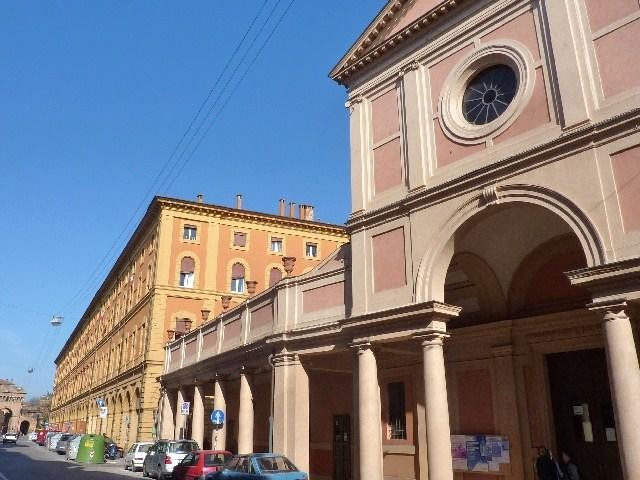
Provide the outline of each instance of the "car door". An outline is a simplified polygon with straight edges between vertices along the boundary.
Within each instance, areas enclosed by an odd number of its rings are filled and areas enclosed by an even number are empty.
[[[158,450],[159,444],[155,444],[148,452],[146,459],[145,457],[146,470],[148,473],[157,474],[157,460]]]
[[[187,474],[186,478],[189,480],[197,480],[200,478],[202,470],[199,464],[201,455],[199,453],[195,452],[187,455],[191,457],[187,469]]]

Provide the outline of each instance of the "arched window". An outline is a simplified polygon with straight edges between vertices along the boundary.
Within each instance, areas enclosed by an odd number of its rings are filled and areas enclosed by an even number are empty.
[[[244,292],[245,276],[245,268],[241,263],[236,263],[232,266],[231,283],[231,291],[236,293],[240,293]]]
[[[194,278],[195,262],[193,258],[189,257],[183,257],[181,261],[180,272],[180,287],[193,288],[194,284]]]
[[[281,280],[282,278],[282,273],[280,269],[275,267],[272,267],[269,273],[269,287],[271,287]]]

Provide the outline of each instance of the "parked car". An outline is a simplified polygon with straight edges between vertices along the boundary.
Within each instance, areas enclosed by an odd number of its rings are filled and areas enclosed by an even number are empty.
[[[77,435],[73,434],[62,434],[61,438],[58,441],[55,449],[57,453],[61,455],[66,453],[68,447],[69,441],[75,437]]]
[[[62,436],[63,434],[62,432],[58,432],[50,435],[49,436],[48,434],[46,447],[50,450],[55,450],[57,446],[57,443]]]
[[[214,450],[200,450],[186,455],[183,459],[173,470],[173,480],[200,480],[206,475],[222,469],[227,462],[233,457],[232,453],[228,451]]]
[[[69,442],[66,454],[66,460],[76,460],[77,455],[81,440],[83,435],[78,435],[69,441]]]
[[[145,458],[149,449],[154,443],[148,442],[139,442],[133,444],[124,456],[124,462],[125,470],[131,469],[132,471],[136,471],[137,469],[141,469]]]
[[[270,480],[308,480],[307,474],[298,470],[293,463],[284,456],[279,454],[265,453],[254,453],[256,454],[239,455],[232,458],[230,462],[226,464],[222,470],[206,475],[205,480],[257,480],[261,479]]]
[[[31,441],[36,441],[38,433],[37,431],[34,431],[29,433],[27,438]]]
[[[8,443],[12,443],[16,444],[19,436],[17,432],[6,432],[2,437],[2,443],[4,444]]]
[[[39,432],[36,441],[37,444],[41,446],[46,446],[47,442],[47,439],[54,434],[59,432],[52,430],[48,430],[46,429]]]
[[[152,477],[157,479],[170,478],[174,467],[188,454],[200,449],[198,443],[193,440],[157,440],[148,451],[145,459],[143,463],[143,477]]]

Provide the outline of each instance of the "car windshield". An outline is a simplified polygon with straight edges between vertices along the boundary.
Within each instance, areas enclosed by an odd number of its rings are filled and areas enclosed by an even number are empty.
[[[270,457],[261,457],[255,458],[262,472],[284,471],[286,472],[293,471],[297,471],[297,469],[286,457],[282,456],[274,456]]]
[[[189,453],[193,451],[199,450],[197,443],[190,441],[184,441],[182,442],[176,442],[170,445],[170,453]]]
[[[223,465],[227,463],[231,457],[231,455],[219,453],[213,453],[211,454],[205,454],[204,463],[205,467],[215,466],[219,466]]]
[[[143,452],[143,453],[148,451],[151,446],[150,444],[145,444],[143,445],[139,445],[138,450],[138,452]]]

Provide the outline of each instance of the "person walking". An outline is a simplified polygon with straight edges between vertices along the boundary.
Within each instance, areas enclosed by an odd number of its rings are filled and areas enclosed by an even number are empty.
[[[542,446],[538,448],[538,457],[535,464],[536,473],[539,480],[559,480],[560,477],[558,467],[553,459],[550,451],[546,447]]]
[[[580,480],[579,470],[571,455],[565,451],[561,451],[561,463],[560,467],[563,474],[563,480]]]

